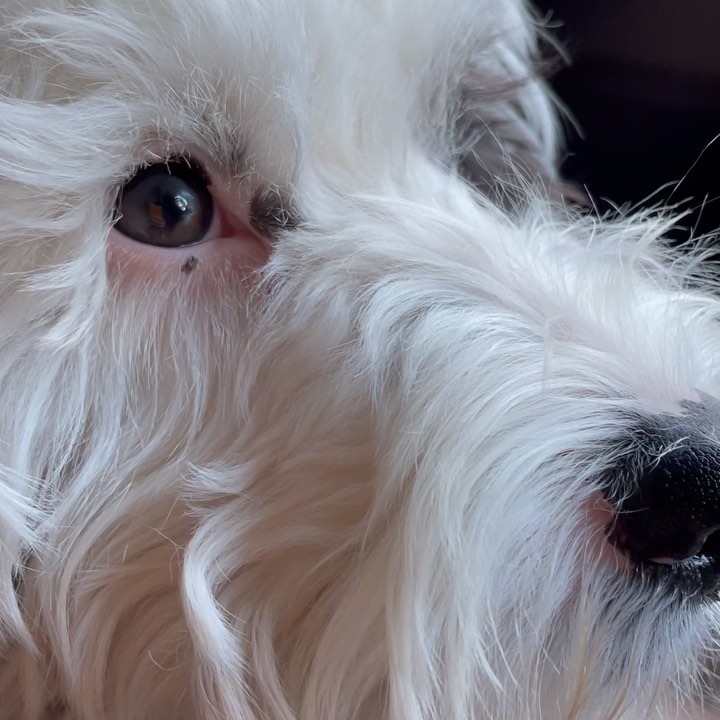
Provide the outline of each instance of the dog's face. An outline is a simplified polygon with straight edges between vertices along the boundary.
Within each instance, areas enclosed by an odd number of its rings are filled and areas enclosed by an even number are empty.
[[[519,1],[503,0],[11,0],[0,7],[0,468],[0,559],[1,717],[90,719],[519,720],[698,718],[711,705],[719,613],[718,373],[720,305],[688,260],[672,257],[658,242],[665,225],[658,219],[590,220],[558,204],[555,121],[545,89],[532,73],[533,29]]]

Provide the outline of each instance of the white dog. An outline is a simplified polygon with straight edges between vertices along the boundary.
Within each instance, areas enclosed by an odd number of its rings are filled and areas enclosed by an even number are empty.
[[[720,628],[720,401],[720,305],[695,253],[681,260],[662,246],[665,220],[641,217],[597,221],[567,209],[555,171],[557,131],[549,94],[533,71],[536,29],[518,0],[3,0],[0,10],[0,629],[0,717],[6,720],[622,720],[717,718],[714,690]]]

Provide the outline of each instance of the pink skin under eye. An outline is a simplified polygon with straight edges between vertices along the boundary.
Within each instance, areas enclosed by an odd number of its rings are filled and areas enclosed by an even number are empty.
[[[241,183],[232,183],[223,189],[211,185],[203,171],[183,159],[142,168],[123,186],[118,197],[117,210],[120,217],[108,236],[110,272],[142,276],[151,276],[155,279],[168,276],[204,274],[219,266],[231,265],[239,270],[255,270],[267,261],[269,250],[266,240],[252,228],[249,218],[250,196]]]

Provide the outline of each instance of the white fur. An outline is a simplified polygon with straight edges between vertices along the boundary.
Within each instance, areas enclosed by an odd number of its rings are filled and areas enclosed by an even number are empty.
[[[672,411],[701,392],[719,396],[720,305],[694,257],[682,260],[661,247],[664,220],[645,216],[592,221],[546,199],[555,184],[556,124],[548,93],[532,72],[535,29],[518,0],[7,0],[0,7],[0,636],[0,718],[30,720],[62,715],[70,720],[626,720],[699,718],[712,705],[720,605],[685,606],[636,583],[612,561],[599,528],[585,516],[626,414]],[[244,183],[290,195],[302,224],[278,236],[269,262],[256,277],[220,262],[212,273],[181,274],[175,263],[148,275],[107,260],[106,248],[117,187],[139,163],[180,152],[198,156]],[[456,162],[474,154],[476,188],[459,178]]]

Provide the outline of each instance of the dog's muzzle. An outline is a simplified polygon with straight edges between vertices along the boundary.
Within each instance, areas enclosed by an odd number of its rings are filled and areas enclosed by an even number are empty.
[[[613,509],[614,521],[608,529],[608,539],[635,564],[643,576],[666,582],[684,595],[717,596],[720,586],[720,403],[713,401],[686,404],[687,415],[657,417],[651,422],[637,423],[632,433],[631,448],[607,480],[605,494]]]

